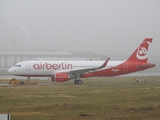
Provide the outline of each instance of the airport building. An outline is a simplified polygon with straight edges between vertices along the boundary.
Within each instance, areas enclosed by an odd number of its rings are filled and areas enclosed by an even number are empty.
[[[0,51],[0,68],[8,68],[15,65],[17,62],[29,60],[60,60],[66,61],[73,60],[81,60],[79,61],[88,60],[102,60],[107,58],[107,55],[101,55],[91,52],[77,52],[61,51]]]

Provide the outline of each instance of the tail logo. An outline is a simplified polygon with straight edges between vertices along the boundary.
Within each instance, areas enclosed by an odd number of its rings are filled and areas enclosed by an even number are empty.
[[[147,54],[147,51],[145,47],[141,47],[139,51],[139,55],[143,55]]]
[[[148,48],[149,44],[147,43],[142,43],[138,49],[137,51],[137,55],[136,55],[139,60],[143,60],[148,58]]]

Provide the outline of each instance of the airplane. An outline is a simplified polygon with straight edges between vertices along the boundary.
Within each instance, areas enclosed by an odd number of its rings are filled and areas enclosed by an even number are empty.
[[[152,42],[152,38],[145,38],[141,44],[136,49],[128,59],[121,61],[109,61],[110,57],[104,61],[43,61],[35,60],[23,61],[18,63],[13,67],[12,67],[7,71],[10,73],[16,76],[23,76],[28,77],[28,80],[30,80],[30,77],[50,77],[52,81],[60,82],[64,82],[69,80],[71,79],[75,79],[74,82],[76,84],[82,84],[82,82],[81,78],[94,77],[109,77],[127,74],[144,70],[155,67],[155,64],[154,64],[147,62],[148,60],[148,54],[149,46]]]

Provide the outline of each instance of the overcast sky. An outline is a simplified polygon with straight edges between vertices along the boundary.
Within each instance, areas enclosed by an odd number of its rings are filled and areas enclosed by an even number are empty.
[[[160,0],[0,0],[0,33],[1,49],[5,49],[8,48],[13,49],[13,41],[16,40],[16,49],[41,49],[45,50],[50,49],[56,50],[87,51],[92,51],[98,53],[102,53],[107,55],[114,54],[125,54],[127,55],[132,53],[138,45],[142,42],[144,38],[149,37],[153,38],[153,43],[150,49],[150,54],[160,55],[159,49],[160,45]]]

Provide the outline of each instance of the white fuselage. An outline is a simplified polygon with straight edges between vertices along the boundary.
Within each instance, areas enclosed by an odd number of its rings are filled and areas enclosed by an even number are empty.
[[[11,73],[15,75],[22,76],[50,76],[57,72],[67,72],[75,70],[79,70],[83,69],[84,70],[90,68],[96,68],[101,66],[104,62],[105,61],[23,61],[18,63],[13,67],[8,70]],[[105,69],[109,69],[108,68],[114,67],[124,62],[125,61],[109,61],[106,67],[105,67],[101,70]]]

